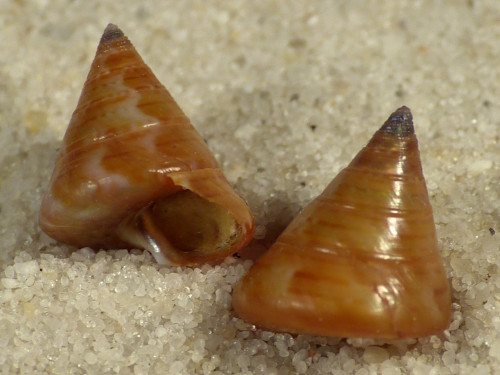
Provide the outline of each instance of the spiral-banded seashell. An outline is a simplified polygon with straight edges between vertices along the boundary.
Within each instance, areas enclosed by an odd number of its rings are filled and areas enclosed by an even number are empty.
[[[233,296],[233,307],[240,317],[264,329],[340,337],[401,338],[428,336],[442,332],[449,325],[451,313],[451,300],[449,286],[438,249],[433,215],[423,174],[410,109],[403,107],[393,113],[368,144],[354,159],[328,186],[325,191],[304,209],[285,230],[266,254],[259,258],[235,289]]]
[[[80,98],[65,135],[47,193],[42,202],[40,217],[41,228],[50,236],[62,242],[80,247],[87,246],[95,248],[142,248],[150,250],[160,264],[194,265],[218,260],[243,248],[251,240],[254,230],[254,221],[247,205],[232,189],[207,146],[167,90],[157,79],[119,28],[111,24],[104,31]]]

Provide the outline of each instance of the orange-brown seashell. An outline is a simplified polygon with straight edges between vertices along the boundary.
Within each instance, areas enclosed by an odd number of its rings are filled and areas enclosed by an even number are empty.
[[[80,247],[107,248],[144,248],[150,250],[161,264],[194,265],[218,260],[239,250],[248,244],[254,233],[254,220],[246,204],[232,189],[205,143],[167,90],[157,79],[119,28],[111,23],[104,31],[80,98],[65,135],[47,193],[42,202],[39,225],[50,236],[62,242]]]
[[[338,337],[362,337],[391,339],[427,336],[440,333],[448,326],[451,316],[451,301],[449,285],[438,249],[433,215],[421,166],[417,140],[414,131],[410,109],[403,107],[393,113],[368,144],[354,159],[328,186],[325,191],[304,209],[285,230],[266,254],[259,258],[235,289],[233,296],[233,308],[241,318],[264,329]]]

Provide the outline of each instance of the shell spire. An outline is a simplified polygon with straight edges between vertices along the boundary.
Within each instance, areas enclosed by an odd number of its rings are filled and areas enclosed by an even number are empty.
[[[433,215],[421,166],[417,139],[414,133],[411,113],[408,108],[402,107],[393,113],[380,129],[347,167],[338,174],[321,195],[309,204],[289,225],[266,254],[259,258],[235,289],[233,296],[233,307],[240,317],[264,329],[340,337],[366,337],[390,339],[427,336],[440,333],[448,326],[451,316],[451,300],[449,286],[438,248]]]
[[[248,244],[254,233],[254,221],[248,206],[232,189],[207,146],[165,87],[161,84],[117,25],[109,24],[104,31],[77,106],[66,132],[48,189],[41,206],[40,226],[50,236],[62,242],[79,247],[108,248],[147,248],[161,264],[194,265],[218,260],[239,250]]]

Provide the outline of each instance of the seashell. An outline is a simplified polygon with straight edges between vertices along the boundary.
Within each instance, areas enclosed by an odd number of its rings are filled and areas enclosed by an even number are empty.
[[[150,250],[160,264],[195,265],[218,260],[245,247],[254,235],[254,220],[248,207],[232,189],[205,143],[169,93],[144,62],[128,39],[117,26],[110,24],[104,31],[80,98],[65,135],[50,183],[49,189],[42,202],[39,223],[44,232],[62,242],[79,247],[106,248],[141,248]]]
[[[338,337],[359,337],[391,339],[427,336],[440,333],[448,326],[451,316],[451,301],[449,285],[438,249],[433,215],[423,174],[410,110],[404,106],[393,113],[368,144],[354,159],[328,186],[323,193],[308,205],[289,225],[266,254],[259,258],[235,289],[233,296],[233,308],[241,318],[264,329]]]

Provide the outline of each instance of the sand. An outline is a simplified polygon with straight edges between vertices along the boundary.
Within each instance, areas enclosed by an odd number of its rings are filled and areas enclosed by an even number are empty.
[[[184,1],[0,1],[0,6],[0,374],[46,374],[349,374],[362,375],[445,374],[491,375],[500,373],[500,93],[500,1],[310,1],[306,2]],[[250,249],[264,252],[288,222],[342,170],[394,110],[404,104],[412,110],[439,239],[439,246],[453,292],[453,322],[443,334],[427,338],[395,341],[329,338],[266,332],[238,319],[231,308],[231,290],[253,261],[229,257],[221,265],[186,268],[159,266],[146,251],[76,249],[50,239],[38,228],[37,215],[64,132],[74,109],[102,32],[109,21],[120,26],[205,139],[232,185],[251,207],[257,221],[257,236]]]

